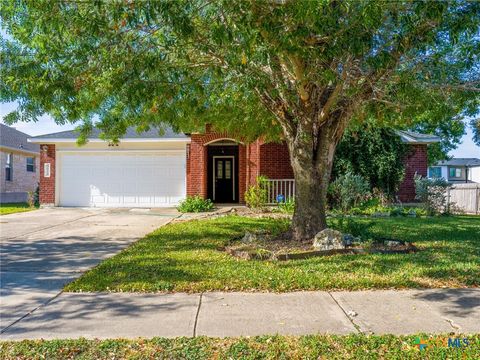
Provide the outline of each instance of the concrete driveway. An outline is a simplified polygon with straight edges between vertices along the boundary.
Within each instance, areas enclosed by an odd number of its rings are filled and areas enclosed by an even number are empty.
[[[49,302],[57,296],[65,284],[80,276],[82,272],[94,266],[104,259],[117,253],[135,241],[178,216],[176,209],[92,209],[70,208],[50,208],[29,212],[0,216],[0,326],[1,332],[40,306]]]

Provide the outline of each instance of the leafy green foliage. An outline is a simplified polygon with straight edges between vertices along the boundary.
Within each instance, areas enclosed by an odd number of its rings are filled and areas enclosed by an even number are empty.
[[[7,360],[32,358],[65,359],[133,359],[157,358],[179,359],[299,359],[367,359],[371,358],[417,360],[425,359],[456,358],[475,359],[480,351],[480,335],[476,334],[464,335],[455,333],[455,337],[468,339],[469,346],[460,348],[446,347],[451,334],[414,334],[406,336],[350,334],[351,335],[311,335],[298,337],[275,335],[235,338],[182,337],[169,339],[156,337],[151,339],[129,340],[123,339],[91,340],[83,339],[5,341],[0,344],[0,358]],[[424,339],[428,345],[420,352],[416,346],[419,337]]]
[[[347,131],[338,146],[334,163],[332,176],[334,180],[341,174],[351,172],[360,175],[366,179],[370,185],[370,190],[378,189],[389,198],[393,199],[398,188],[403,180],[405,167],[404,160],[407,154],[409,147],[402,142],[400,138],[393,130],[386,128],[369,127],[363,126],[358,129]]]
[[[414,207],[394,205],[384,205],[380,199],[373,197],[355,207],[354,207],[347,211],[347,214],[351,215],[374,216],[384,215],[393,216],[409,216],[413,217],[426,216],[428,212],[422,207]],[[332,209],[332,214],[335,215],[339,212],[336,209]]]
[[[394,217],[374,219],[356,218],[357,225],[366,227],[372,224],[368,229],[370,236],[393,238],[415,243],[422,250],[413,254],[399,255],[368,254],[364,255],[343,255],[277,262],[241,261],[220,250],[236,238],[243,236],[246,231],[252,232],[263,230],[274,236],[289,229],[289,221],[283,219],[261,218],[246,218],[238,216],[229,216],[211,220],[182,222],[164,226],[135,243],[117,255],[104,261],[65,287],[65,291],[120,291],[143,292],[172,291],[200,292],[205,291],[278,291],[344,289],[343,290],[438,287],[446,286],[453,287],[479,286],[480,256],[479,248],[480,236],[480,218],[475,216],[462,216],[422,218]],[[333,218],[328,225],[336,228],[337,220]]]
[[[35,191],[28,192],[28,203],[30,207],[37,207],[37,209],[40,205],[39,197],[39,193],[40,189],[38,185],[35,190]]]
[[[370,197],[370,186],[367,180],[360,176],[349,171],[344,174],[339,175],[335,181],[331,183],[329,190],[333,206],[338,206],[344,213],[353,207],[358,205]]]
[[[130,124],[142,129],[167,123],[185,131],[200,130],[205,123],[252,138],[259,135],[278,136],[288,117],[292,119],[283,131],[297,130],[305,98],[313,99],[318,107],[333,115],[342,107],[356,122],[368,118],[395,126],[437,131],[456,141],[463,127],[460,117],[477,114],[479,101],[477,94],[480,4],[474,1],[422,2],[381,0],[328,2],[323,0],[279,2],[195,1],[186,0],[170,1],[60,2],[56,0],[3,0],[0,12],[3,26],[8,35],[1,43],[1,79],[0,98],[4,101],[19,100],[20,108],[5,118],[7,122],[34,120],[47,111],[58,123],[80,122],[83,141],[95,121],[107,138],[119,138]],[[324,106],[333,93],[333,106]],[[306,136],[313,136],[312,131],[302,128]]]
[[[196,195],[197,196],[189,196],[185,199],[181,201],[177,208],[181,213],[196,212],[194,213],[211,211],[214,206],[210,199],[205,199],[200,196]]]
[[[260,209],[264,208],[268,200],[268,195],[266,187],[267,178],[263,176],[257,176],[255,185],[250,185],[245,194],[245,201],[247,206],[253,209]]]
[[[415,185],[416,197],[423,205],[429,215],[434,215],[448,212],[447,201],[447,189],[449,186],[448,182],[442,178],[437,178],[431,179],[416,175],[414,179]]]
[[[295,202],[293,198],[290,198],[282,202],[278,203],[278,210],[283,213],[293,214],[293,213],[295,209]]]

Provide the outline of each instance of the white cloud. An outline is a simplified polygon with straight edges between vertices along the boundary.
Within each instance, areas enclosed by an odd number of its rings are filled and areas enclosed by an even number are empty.
[[[64,125],[60,125],[56,124],[54,120],[48,115],[44,115],[36,122],[18,122],[12,125],[16,129],[32,136],[53,133],[57,132],[70,130],[76,127],[72,124]],[[14,101],[9,103],[0,103],[0,116],[3,124],[3,117],[16,109],[17,105]]]

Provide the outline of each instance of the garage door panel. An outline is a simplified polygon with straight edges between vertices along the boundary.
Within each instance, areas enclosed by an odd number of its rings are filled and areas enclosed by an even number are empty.
[[[83,154],[68,153],[62,154],[60,170],[60,180],[59,205],[64,206],[131,207],[148,207],[173,206],[185,197],[186,188],[185,183],[185,153],[179,152],[175,154],[160,153],[132,153],[114,154],[96,153],[95,152]]]

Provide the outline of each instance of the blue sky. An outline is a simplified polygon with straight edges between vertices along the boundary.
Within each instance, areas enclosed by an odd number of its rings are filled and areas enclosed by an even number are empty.
[[[17,123],[13,126],[18,130],[33,136],[38,135],[74,129],[74,125],[65,125],[61,126],[56,124],[49,116],[44,116],[37,122]],[[456,157],[475,157],[480,158],[480,147],[475,145],[472,140],[472,130],[468,127],[466,135],[462,138],[462,142],[457,149],[450,152],[450,155]],[[12,102],[10,103],[0,103],[0,117],[3,121],[3,117],[16,108],[16,103]]]

